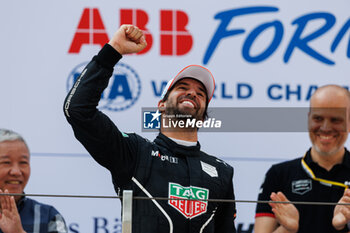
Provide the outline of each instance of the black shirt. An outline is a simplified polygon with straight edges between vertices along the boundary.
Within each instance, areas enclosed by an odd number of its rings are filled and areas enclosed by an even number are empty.
[[[283,192],[290,201],[321,202],[328,202],[337,203],[343,195],[345,189],[341,187],[328,185],[312,179],[305,171],[301,164],[302,157],[293,160],[273,165],[266,174],[265,180],[262,185],[259,193],[258,200],[262,200],[266,201],[271,200],[270,197],[271,192]],[[321,233],[346,232],[346,229],[338,232],[332,225],[334,205],[314,205],[298,204],[295,205],[299,212],[300,217],[299,224],[299,233],[310,233],[314,232]],[[348,150],[345,150],[344,158],[342,163],[336,165],[329,171],[321,167],[316,163],[312,161],[310,150],[306,154],[305,161],[316,177],[324,179],[338,182],[349,185],[350,181],[350,160]],[[267,204],[262,203],[258,203],[256,209],[256,217],[265,216],[269,216],[274,217],[271,207]]]

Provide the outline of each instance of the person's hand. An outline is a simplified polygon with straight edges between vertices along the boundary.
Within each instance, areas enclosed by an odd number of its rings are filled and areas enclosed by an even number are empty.
[[[344,228],[346,224],[350,221],[350,205],[336,205],[333,216],[332,223],[335,229],[340,230]],[[347,188],[344,192],[343,196],[341,198],[338,202],[339,203],[346,203],[350,204],[350,190],[348,189]]]
[[[146,43],[145,37],[142,31],[138,27],[131,25],[121,25],[120,27],[115,33],[112,38],[109,42],[110,45],[121,54],[123,55],[124,54],[135,53],[139,52],[147,46],[147,41]]]
[[[1,207],[0,220],[0,229],[5,233],[25,233],[25,232],[22,227],[21,221],[17,208],[14,197],[10,196],[0,195],[0,203]],[[0,188],[0,194],[4,193]],[[5,193],[9,194],[8,190],[5,190]]]
[[[299,213],[297,209],[293,204],[273,203],[269,203],[272,208],[272,210],[275,215],[277,222],[288,232],[297,232],[299,227]],[[270,196],[270,197],[272,201],[281,202],[290,202],[282,192],[274,193],[273,191]]]

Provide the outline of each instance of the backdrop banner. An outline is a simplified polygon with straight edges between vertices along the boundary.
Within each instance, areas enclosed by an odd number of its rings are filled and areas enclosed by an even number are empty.
[[[327,84],[338,84],[348,88],[350,68],[350,17],[348,0],[274,1],[270,0],[202,1],[199,7],[198,2],[182,0],[174,1],[137,0],[131,1],[64,0],[56,1],[33,0],[29,1],[5,1],[0,8],[0,27],[2,31],[0,50],[1,75],[0,80],[0,127],[12,129],[25,136],[31,151],[32,174],[25,193],[37,194],[102,195],[111,196],[116,195],[109,172],[94,161],[75,137],[63,114],[63,101],[70,88],[84,67],[122,24],[135,24],[144,31],[149,46],[139,54],[126,55],[116,66],[108,87],[102,96],[99,108],[113,120],[121,131],[134,132],[152,140],[157,135],[157,130],[144,130],[157,126],[149,121],[145,109],[156,107],[167,81],[175,76],[181,69],[190,64],[202,65],[209,69],[215,77],[216,87],[210,107],[223,110],[212,112],[216,119],[225,119],[221,130],[199,130],[199,139],[203,151],[223,159],[235,168],[234,187],[237,200],[256,200],[266,172],[272,164],[302,156],[311,145],[306,127],[309,98],[319,86]],[[116,199],[90,198],[34,197],[40,201],[53,205],[64,215],[71,233],[121,233],[120,201]],[[239,232],[253,232],[255,203],[238,202],[236,225]],[[274,122],[270,127],[266,122]]]

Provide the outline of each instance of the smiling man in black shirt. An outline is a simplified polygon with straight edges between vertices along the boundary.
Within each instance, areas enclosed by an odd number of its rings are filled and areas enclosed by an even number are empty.
[[[310,101],[310,109],[308,117],[308,129],[312,146],[303,157],[274,165],[270,168],[261,187],[258,200],[288,201],[350,203],[350,193],[347,189],[350,183],[350,153],[344,146],[347,139],[350,126],[350,95],[348,90],[336,85],[328,85],[317,89]],[[348,232],[347,223],[350,219],[350,206],[340,205],[305,205],[281,204],[273,203],[269,204],[258,203],[256,210],[256,216],[254,232],[259,233],[283,232],[290,233],[296,232],[303,233],[325,233]]]

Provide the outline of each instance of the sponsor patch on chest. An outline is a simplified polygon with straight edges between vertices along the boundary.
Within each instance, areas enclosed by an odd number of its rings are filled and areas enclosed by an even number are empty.
[[[207,212],[207,208],[208,202],[206,201],[209,197],[209,190],[205,188],[197,187],[193,186],[185,187],[179,184],[175,183],[169,183],[169,195],[168,193],[169,199],[168,204],[173,207],[177,210],[184,216],[189,219],[196,217],[202,214]],[[196,200],[190,200],[194,198]]]
[[[312,180],[308,179],[302,179],[304,180],[300,180],[292,181],[292,192],[300,195],[304,195],[306,193],[312,190]]]
[[[176,157],[165,155],[161,155],[159,151],[153,151],[152,149],[151,156],[153,157],[157,157],[162,161],[168,161],[168,162],[177,164],[178,162],[178,158]]]
[[[200,161],[201,165],[203,171],[207,173],[209,176],[214,177],[218,177],[218,173],[216,167],[215,167],[204,162]]]

